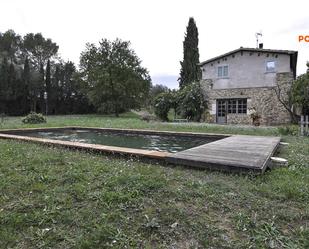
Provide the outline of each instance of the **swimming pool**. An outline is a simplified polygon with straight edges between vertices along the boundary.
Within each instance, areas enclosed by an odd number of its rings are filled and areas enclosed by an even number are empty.
[[[95,144],[120,147],[165,152],[174,153],[198,146],[218,140],[218,137],[206,136],[193,136],[177,134],[173,134],[146,131],[140,132],[134,131],[102,129],[92,129],[70,128],[63,129],[27,130],[22,131],[8,132],[11,134],[20,135],[28,137],[57,140],[91,144]]]
[[[240,172],[241,171],[263,173],[269,165],[271,156],[275,153],[280,141],[280,137],[266,137],[258,136],[217,134],[201,133],[145,130],[124,129],[110,128],[75,127],[58,127],[54,128],[29,128],[5,130],[0,130],[0,139],[6,139],[43,144],[44,145],[88,151],[107,154],[112,154],[149,159],[153,159],[170,164],[183,165],[193,167]]]

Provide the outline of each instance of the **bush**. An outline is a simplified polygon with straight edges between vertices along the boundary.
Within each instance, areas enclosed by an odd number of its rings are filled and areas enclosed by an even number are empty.
[[[31,113],[27,115],[27,116],[22,119],[22,122],[25,124],[31,124],[46,123],[46,119],[45,118],[42,114],[33,112],[29,112]]]
[[[168,121],[168,113],[171,107],[172,103],[172,98],[170,93],[168,92],[164,93],[162,93],[158,95],[155,99],[154,104],[154,109],[156,116],[162,120],[163,121]]]
[[[198,82],[194,82],[186,86],[181,90],[180,91],[178,95],[178,110],[182,117],[192,121],[197,121],[198,123],[201,119],[203,113],[206,109],[207,108],[206,101],[206,96],[204,96],[204,92],[199,83]]]
[[[278,127],[278,130],[279,134],[284,135],[290,135],[294,136],[298,135],[298,127],[296,126],[282,126]]]

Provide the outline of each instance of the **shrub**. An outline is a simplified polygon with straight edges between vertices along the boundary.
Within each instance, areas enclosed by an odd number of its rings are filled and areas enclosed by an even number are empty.
[[[194,82],[186,86],[181,90],[180,91],[178,95],[178,110],[183,118],[190,119],[188,120],[195,121],[200,121],[203,113],[206,109],[207,107],[204,92],[199,83],[200,82]]]
[[[168,113],[170,109],[172,104],[172,101],[171,94],[168,92],[164,93],[162,93],[158,95],[155,99],[154,104],[154,109],[156,116],[162,120],[163,121],[168,121]]]
[[[33,112],[29,112],[31,113],[27,115],[27,116],[22,119],[22,122],[25,124],[31,124],[46,123],[46,119],[45,118],[42,114]]]
[[[282,126],[278,127],[278,130],[279,134],[284,135],[289,135],[296,136],[298,133],[298,128],[297,126],[293,126],[289,125],[291,126]]]

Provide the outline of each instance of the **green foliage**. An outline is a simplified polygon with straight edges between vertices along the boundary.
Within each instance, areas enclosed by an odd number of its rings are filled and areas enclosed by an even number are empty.
[[[49,96],[51,92],[51,70],[50,61],[48,58],[46,69],[45,80],[46,90],[47,96]],[[51,102],[49,101],[51,100],[47,99],[48,102]]]
[[[278,127],[278,130],[279,134],[284,135],[290,135],[294,136],[298,135],[299,131],[299,127],[295,125],[291,125],[287,126],[282,126]]]
[[[173,108],[175,112],[174,115],[174,119],[176,116],[176,112],[180,114],[182,117],[192,121],[200,121],[203,113],[207,107],[205,97],[201,88],[200,83],[194,82],[178,90],[174,90],[162,93],[157,96],[154,101],[154,105],[155,113],[160,119],[164,121],[168,121],[168,114],[170,109]]]
[[[16,63],[17,61],[16,55],[20,52],[22,41],[22,40],[21,36],[17,34],[12,30],[9,30],[4,33],[0,33],[0,56],[9,58],[10,62],[12,63]]]
[[[33,124],[46,123],[46,120],[44,116],[40,113],[31,112],[31,113],[27,115],[27,116],[22,119],[22,122],[25,124]]]
[[[181,89],[187,85],[193,83],[191,82],[198,81],[201,77],[201,71],[199,65],[199,56],[198,41],[199,43],[198,36],[198,30],[194,19],[191,17],[189,20],[185,37],[183,44],[183,60],[181,63],[180,61],[181,67],[179,82],[179,85],[180,89]]]
[[[25,109],[25,104],[27,96],[26,91],[26,87],[22,79],[21,74],[22,73],[20,68],[10,61],[5,57],[0,62],[0,111],[5,113],[14,115],[18,115],[22,114],[21,110]]]
[[[13,30],[9,30],[4,33],[0,33],[0,111],[10,115],[18,116],[27,114],[31,111],[36,112],[46,112],[45,108],[47,103],[49,114],[86,113],[90,113],[94,112],[94,108],[88,101],[74,63],[69,61],[64,63],[57,55],[58,45],[50,39],[46,39],[40,33],[36,34],[27,34],[23,37],[17,34]],[[44,92],[47,92],[47,100],[44,99]]]
[[[42,64],[44,67],[49,59],[57,54],[59,47],[56,43],[52,42],[52,40],[48,38],[47,39],[43,37],[41,33],[33,34],[35,33],[29,33],[24,36],[23,40],[22,47],[23,52],[27,55],[31,62],[35,65],[38,70]]]
[[[94,106],[102,113],[113,113],[117,116],[122,112],[127,110],[141,107],[149,93],[149,89],[151,84],[151,80],[147,70],[141,66],[141,61],[130,47],[130,42],[120,40],[110,41],[104,39],[99,43],[99,47],[93,44],[87,44],[85,51],[81,55],[80,65],[81,69],[81,75],[85,85],[86,85],[89,99]]]
[[[297,78],[292,87],[292,99],[295,104],[300,107],[302,114],[307,115],[309,114],[309,63],[307,63],[307,71],[306,73],[299,76]]]
[[[154,107],[155,113],[159,119],[160,118],[163,121],[168,121],[168,113],[170,109],[172,106],[172,102],[171,93],[169,92],[163,92],[165,93],[161,93],[155,98],[154,103]]]
[[[4,57],[0,68],[0,96],[1,102],[3,102],[0,108],[1,108],[0,112],[4,112],[6,111],[5,109],[6,101],[9,100],[10,96],[10,92],[9,77],[9,66],[8,61],[6,57]]]
[[[183,117],[190,120],[195,121],[200,121],[201,117],[207,106],[206,103],[206,98],[204,95],[199,82],[194,82],[190,84],[189,84],[179,91],[178,96],[178,110],[182,116]]]
[[[146,99],[146,104],[149,108],[149,106],[153,106],[154,104],[154,102],[157,96],[162,93],[168,92],[171,90],[168,87],[160,84],[157,84],[153,86],[152,85],[149,91],[149,96],[147,100]]]

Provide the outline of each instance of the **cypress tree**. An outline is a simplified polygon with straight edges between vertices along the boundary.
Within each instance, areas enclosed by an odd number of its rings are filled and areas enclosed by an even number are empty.
[[[46,87],[47,97],[46,101],[47,101],[46,105],[49,106],[50,106],[51,90],[51,77],[50,64],[50,60],[47,61],[47,62],[45,78],[45,83]]]
[[[14,65],[11,63],[9,67],[8,87],[9,95],[8,99],[10,100],[14,100],[16,99],[17,79]]]
[[[30,99],[32,95],[32,88],[30,84],[31,84],[31,79],[30,70],[29,59],[26,57],[24,64],[24,67],[22,77],[23,84],[24,90],[24,96],[23,100],[24,108],[24,113],[28,113],[31,108],[30,103]]]
[[[18,86],[17,77],[14,65],[12,63],[9,65],[8,78],[8,85],[6,97],[7,107],[7,112],[16,115],[16,109],[15,102],[17,98],[17,90]]]
[[[0,112],[3,113],[7,112],[7,107],[6,109],[8,97],[9,90],[8,92],[9,82],[9,66],[8,61],[6,57],[4,57],[1,65],[0,72]]]
[[[39,85],[40,91],[39,90],[40,94],[40,112],[43,113],[45,109],[45,102],[44,98],[45,86],[45,79],[44,81],[45,76],[44,67],[43,63],[40,64],[39,77],[39,81],[40,87]]]
[[[56,64],[54,72],[52,77],[51,84],[51,96],[49,97],[52,103],[52,105],[50,108],[52,114],[56,114],[61,113],[61,108],[62,110],[60,103],[62,98],[61,81],[61,68],[60,64]]]
[[[184,61],[180,62],[181,66],[180,77],[178,80],[180,89],[181,89],[185,86],[195,81],[198,81],[201,77],[201,71],[199,65],[198,67],[199,61],[198,36],[198,31],[194,18],[190,17],[186,32],[185,37],[183,44],[183,60]]]
[[[23,74],[23,80],[25,85],[28,86],[29,86],[30,82],[30,70],[29,61],[27,57],[26,57],[24,65]]]

